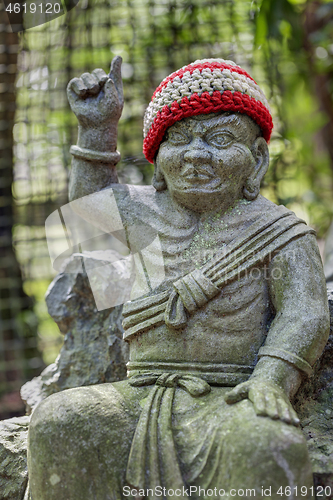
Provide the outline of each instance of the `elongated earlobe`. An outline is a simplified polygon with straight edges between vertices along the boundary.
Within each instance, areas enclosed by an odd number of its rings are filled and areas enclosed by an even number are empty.
[[[243,188],[243,193],[244,197],[250,201],[253,201],[259,195],[260,189],[260,185],[263,178],[267,171],[269,164],[269,153],[267,143],[263,137],[258,137],[255,141],[251,150],[254,159],[253,168],[252,172],[247,179]]]
[[[260,190],[260,186],[256,183],[254,183],[251,179],[247,179],[247,180],[244,187],[243,188],[243,194],[246,199],[250,201],[253,201],[259,194]]]

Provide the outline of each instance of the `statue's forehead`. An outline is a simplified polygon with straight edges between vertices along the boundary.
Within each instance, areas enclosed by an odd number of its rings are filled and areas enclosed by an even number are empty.
[[[222,113],[203,114],[197,116],[185,118],[171,126],[170,129],[204,132],[212,128],[220,126],[228,128],[229,127],[237,130],[240,132],[248,132],[256,127],[256,125],[248,116],[237,113],[228,113],[224,112]]]

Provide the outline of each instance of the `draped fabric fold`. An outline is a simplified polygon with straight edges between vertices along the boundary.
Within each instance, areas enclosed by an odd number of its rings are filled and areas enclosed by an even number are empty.
[[[179,328],[185,325],[187,320],[187,312],[192,313],[204,305],[221,291],[220,288],[216,287],[213,282],[204,275],[200,269],[197,269],[177,281],[173,285],[174,289],[170,296],[166,307],[165,316],[165,324],[174,328]]]
[[[151,385],[155,385],[147,399],[139,419],[133,439],[127,466],[126,477],[128,484],[137,489],[152,490],[148,497],[152,500],[158,499],[155,493],[156,487],[165,487],[166,491],[180,489],[183,493],[185,486],[179,465],[172,432],[172,407],[175,390],[177,386],[185,390],[194,397],[199,397],[208,393],[211,389],[209,384],[198,377],[173,373],[156,374],[152,372],[134,376],[129,379],[130,385],[137,387]]]

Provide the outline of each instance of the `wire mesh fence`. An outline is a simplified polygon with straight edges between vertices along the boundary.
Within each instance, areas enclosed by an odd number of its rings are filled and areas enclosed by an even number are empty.
[[[50,22],[17,35],[11,32],[2,10],[4,21],[1,26],[3,58],[2,73],[10,82],[1,95],[12,103],[6,107],[6,113],[11,113],[12,124],[7,131],[7,170],[1,177],[2,184],[7,179],[8,192],[1,197],[2,209],[11,211],[6,240],[2,240],[3,256],[0,262],[9,275],[1,280],[1,312],[3,317],[0,337],[2,358],[0,368],[1,394],[17,391],[22,382],[45,363],[53,362],[61,344],[61,338],[56,326],[48,316],[43,298],[48,285],[55,273],[51,267],[45,237],[44,223],[47,216],[67,201],[67,185],[70,163],[69,146],[76,142],[76,119],[70,112],[66,97],[66,85],[71,78],[98,67],[107,70],[114,55],[121,55],[123,59],[122,75],[124,80],[125,104],[119,127],[118,149],[123,153],[118,175],[121,181],[135,184],[149,182],[152,175],[152,167],[144,158],[142,151],[142,116],[154,89],[168,73],[199,58],[219,57],[235,59],[246,67],[252,64],[253,32],[253,4],[234,1],[154,1],[130,0],[124,1],[82,0],[71,12]],[[21,291],[21,297],[15,288],[13,266],[10,262],[11,254],[17,265],[17,273]],[[30,336],[24,344],[24,331],[30,321]],[[9,321],[13,328],[6,334],[5,321]],[[33,352],[27,363],[27,348]],[[25,313],[19,329],[18,317]],[[8,37],[16,40],[9,44]]]
[[[50,22],[17,35],[9,34],[17,40],[12,47],[5,41],[6,67],[3,74],[11,77],[13,125],[13,144],[8,143],[8,170],[13,165],[13,179],[7,175],[8,185],[12,185],[12,193],[2,198],[2,204],[11,210],[10,234],[3,247],[5,266],[14,245],[13,255],[19,265],[23,298],[16,293],[9,294],[10,286],[7,281],[1,280],[1,287],[8,296],[1,301],[2,315],[8,306],[10,321],[14,322],[13,331],[6,336],[3,324],[0,341],[2,345],[1,394],[15,390],[33,370],[24,370],[27,358],[22,342],[22,333],[17,326],[17,318],[28,301],[31,327],[30,348],[41,353],[31,357],[29,366],[37,370],[45,363],[53,362],[61,344],[60,334],[47,313],[43,298],[48,285],[55,273],[51,266],[46,244],[44,224],[47,216],[67,201],[67,186],[70,163],[69,146],[76,142],[76,119],[70,112],[66,97],[66,85],[71,78],[98,67],[107,70],[114,55],[121,55],[123,59],[122,75],[124,80],[125,106],[119,126],[118,147],[122,155],[119,171],[120,181],[137,184],[149,182],[153,172],[142,153],[142,117],[154,89],[167,74],[199,58],[219,57],[236,60],[247,68],[253,64],[253,22],[255,3],[236,1],[167,0],[157,1],[129,0],[125,1],[83,0],[71,12]],[[13,364],[17,367],[14,385],[10,381],[10,371]],[[3,22],[1,36],[8,37],[10,28]],[[17,57],[17,66],[9,60],[14,52]],[[8,88],[2,95],[8,98]],[[13,145],[14,157],[9,152]],[[11,271],[8,280],[14,280]],[[32,297],[34,305],[29,302]]]

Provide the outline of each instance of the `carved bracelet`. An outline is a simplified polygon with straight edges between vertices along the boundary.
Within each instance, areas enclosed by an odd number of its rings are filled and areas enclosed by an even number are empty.
[[[114,164],[118,163],[121,158],[119,151],[113,152],[103,152],[82,148],[76,145],[72,145],[70,148],[70,153],[76,158],[92,162],[104,163],[109,164]]]
[[[313,370],[310,364],[302,358],[294,354],[279,348],[269,347],[264,346],[259,349],[258,357],[266,356],[275,357],[283,360],[288,362],[293,365],[298,369],[310,377],[313,372]]]

